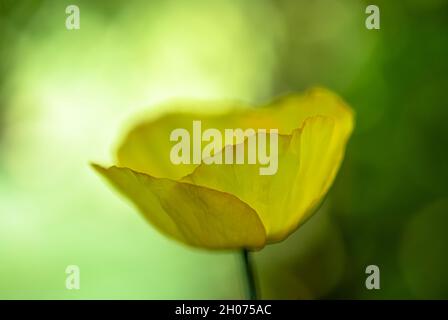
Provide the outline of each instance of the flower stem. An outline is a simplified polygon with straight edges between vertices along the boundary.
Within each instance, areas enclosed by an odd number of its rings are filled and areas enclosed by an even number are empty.
[[[248,299],[251,300],[257,300],[258,296],[257,295],[257,290],[255,280],[254,270],[253,269],[252,262],[249,255],[249,251],[245,249],[242,250],[242,255],[244,267],[245,276],[246,280],[247,290]]]

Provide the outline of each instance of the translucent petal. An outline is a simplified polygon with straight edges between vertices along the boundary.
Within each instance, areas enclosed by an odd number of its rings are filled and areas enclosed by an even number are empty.
[[[263,247],[266,239],[264,228],[258,216],[254,210],[231,194],[221,192],[183,182],[157,178],[125,168],[115,167],[105,168],[94,163],[93,167],[102,175],[110,181],[112,185],[136,205],[149,222],[166,235],[193,246],[214,249],[232,249],[244,247],[254,249]]]
[[[203,131],[209,128],[217,128],[224,136],[224,129],[229,128],[278,129],[280,134],[291,134],[294,129],[300,128],[308,117],[319,115],[335,118],[344,134],[349,135],[353,126],[353,117],[351,109],[336,95],[325,89],[315,88],[301,95],[290,95],[280,99],[266,106],[255,108],[232,104],[223,111],[210,114],[209,109],[217,109],[214,105],[222,105],[222,102],[211,102],[207,104],[196,102],[196,111],[200,104],[205,111],[201,113],[185,112],[170,112],[158,118],[143,121],[128,133],[118,149],[117,154],[118,165],[125,167],[154,176],[174,179],[178,179],[190,173],[196,168],[198,164],[173,164],[170,160],[170,151],[175,142],[170,141],[170,135],[173,130],[179,128],[185,128],[192,134],[192,122],[200,119]],[[182,110],[193,109],[187,107],[191,102],[184,102]],[[234,144],[244,141],[236,139]]]
[[[354,125],[353,112],[338,96],[324,89],[313,89],[302,95],[291,95],[259,108],[232,108],[218,114],[188,113],[169,113],[159,118],[142,122],[127,135],[117,152],[120,167],[106,168],[95,166],[114,186],[135,203],[149,221],[167,235],[194,246],[218,249],[242,248],[260,248],[267,243],[281,241],[291,233],[313,213],[331,186],[343,158],[346,144]],[[186,128],[191,134],[192,124],[196,119],[201,121],[202,131],[214,127],[225,137],[224,129],[278,129],[278,171],[273,175],[260,175],[260,164],[233,164],[173,164],[170,158],[170,152],[175,142],[169,140],[173,129]],[[235,152],[243,143],[246,157],[248,153],[248,140],[237,139],[222,152],[232,148]],[[200,142],[202,150],[206,142]]]
[[[316,116],[306,119],[303,128],[294,130],[292,135],[278,135],[278,171],[273,175],[260,175],[260,165],[246,164],[208,165],[202,164],[190,175],[186,176],[183,180],[199,185],[225,192],[231,193],[255,209],[264,224],[269,242],[281,241],[297,228],[315,209],[322,200],[335,177],[343,156],[346,142],[348,137],[342,126],[332,117]],[[248,151],[248,139],[245,143],[245,155]],[[236,150],[236,146],[227,147]]]

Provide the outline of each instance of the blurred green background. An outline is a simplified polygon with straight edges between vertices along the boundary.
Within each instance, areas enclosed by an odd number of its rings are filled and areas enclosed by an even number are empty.
[[[0,299],[126,298],[244,298],[244,284],[239,256],[233,252],[217,253],[192,249],[166,239],[145,222],[128,202],[119,197],[87,165],[92,160],[110,164],[112,147],[134,115],[170,98],[236,99],[252,103],[263,103],[278,95],[320,85],[334,90],[353,106],[357,114],[357,126],[348,148],[345,161],[323,208],[297,232],[281,244],[269,246],[254,256],[263,298],[363,298],[448,298],[448,162],[448,105],[446,101],[448,65],[448,2],[442,0],[376,1],[345,0],[209,1],[27,1],[0,0]],[[81,30],[65,29],[65,8],[72,3],[78,5],[81,13]],[[368,4],[378,4],[381,14],[381,30],[367,30],[365,9]],[[67,290],[65,268],[73,263],[81,268],[81,290]],[[367,290],[365,268],[371,264],[379,265],[381,273],[381,290]]]

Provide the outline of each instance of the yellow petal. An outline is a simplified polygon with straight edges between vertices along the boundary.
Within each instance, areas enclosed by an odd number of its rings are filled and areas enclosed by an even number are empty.
[[[120,166],[132,168],[137,171],[146,173],[152,176],[174,179],[178,179],[193,171],[197,164],[173,164],[170,159],[170,152],[175,142],[170,141],[170,135],[173,130],[180,128],[186,128],[192,135],[192,122],[199,119],[202,123],[202,131],[213,127],[223,132],[225,125],[229,125],[236,122],[236,117],[240,116],[240,112],[236,106],[232,112],[219,112],[214,114],[184,113],[169,113],[162,116],[160,118],[144,121],[129,132],[117,150],[117,161]],[[204,106],[204,111],[216,104],[212,102]],[[184,102],[187,104],[192,102]]]
[[[296,229],[315,209],[322,200],[335,177],[343,156],[348,135],[345,125],[338,117],[322,116],[315,116],[305,120],[303,128],[294,130],[292,135],[278,135],[278,172],[273,175],[259,175],[260,165],[243,164],[213,165],[202,164],[190,175],[186,176],[183,180],[221,191],[231,193],[252,207],[259,215],[266,229],[268,243],[281,241]],[[248,140],[245,140],[245,154],[247,154]],[[235,152],[237,146],[233,146]]]
[[[193,246],[214,249],[232,249],[245,247],[255,249],[263,247],[266,239],[265,230],[258,216],[254,210],[231,194],[225,193],[207,188],[173,180],[155,178],[145,174],[136,172],[128,168],[113,167],[107,168],[93,164],[94,168],[111,182],[118,190],[135,204],[149,222],[166,235]]]
[[[240,110],[214,115],[187,113],[171,113],[158,119],[144,122],[129,133],[118,150],[119,165],[133,169],[113,167],[108,169],[95,167],[104,175],[124,194],[138,206],[148,220],[167,235],[194,246],[226,249],[242,247],[259,248],[267,242],[281,241],[298,227],[315,209],[322,200],[332,183],[342,160],[346,143],[353,128],[353,112],[335,94],[323,89],[313,89],[303,95],[294,95],[279,100],[265,107]],[[173,129],[184,128],[190,130],[194,120],[202,120],[202,129],[215,128],[223,134],[225,128],[279,129],[278,172],[272,176],[261,176],[257,165],[207,165],[203,164],[175,165],[170,161],[170,151],[174,143],[169,138]],[[155,178],[153,176],[177,179],[188,175],[180,181]]]
[[[117,159],[120,166],[126,167],[158,177],[178,179],[190,173],[196,168],[198,164],[185,164],[175,165],[170,160],[170,151],[175,143],[170,140],[170,135],[173,130],[179,128],[185,128],[191,132],[193,120],[201,120],[203,129],[216,128],[224,135],[224,129],[229,128],[278,129],[280,134],[291,134],[293,130],[301,127],[307,118],[315,115],[328,116],[334,118],[345,135],[349,135],[353,126],[353,116],[351,111],[338,96],[327,90],[319,88],[315,88],[301,95],[291,95],[276,101],[264,107],[254,108],[232,105],[222,112],[216,112],[212,114],[206,112],[217,104],[223,103],[212,102],[208,104],[196,103],[196,110],[200,104],[205,112],[202,113],[169,113],[157,119],[148,120],[144,121],[129,132],[117,150]],[[240,144],[243,140],[234,142]],[[184,106],[182,109],[189,109]],[[188,105],[188,101],[183,104]]]
[[[305,120],[310,117],[315,116],[320,116],[329,117],[335,119],[337,125],[340,129],[343,135],[349,136],[353,130],[354,120],[353,112],[349,106],[338,96],[327,89],[319,88],[313,88],[300,95],[296,94],[283,97],[278,100],[271,103],[266,113],[266,117],[271,119],[273,123],[270,128],[279,128],[279,133],[284,134],[291,134],[293,130],[302,127]],[[261,124],[260,128],[264,127]]]

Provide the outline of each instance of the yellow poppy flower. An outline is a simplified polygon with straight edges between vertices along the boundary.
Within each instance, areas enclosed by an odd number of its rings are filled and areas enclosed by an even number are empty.
[[[96,164],[92,166],[123,194],[136,205],[146,219],[160,231],[166,235],[189,245],[211,249],[259,249],[267,244],[281,241],[297,229],[316,209],[331,186],[343,158],[346,144],[354,126],[353,112],[340,98],[330,91],[318,88],[309,91],[302,95],[290,95],[263,107],[255,108],[233,109],[219,114],[179,113],[170,113],[156,119],[145,121],[130,131],[117,151],[117,166],[105,167]],[[220,164],[216,163],[209,164],[201,163],[175,164],[170,160],[170,153],[173,143],[170,139],[170,133],[177,128],[191,128],[193,121],[201,121],[203,129],[213,128],[224,134],[226,128],[279,130],[275,137],[278,142],[278,161],[276,173],[271,175],[259,175],[259,166],[247,163]],[[242,147],[247,151],[249,138],[244,138],[224,147],[221,152]]]

